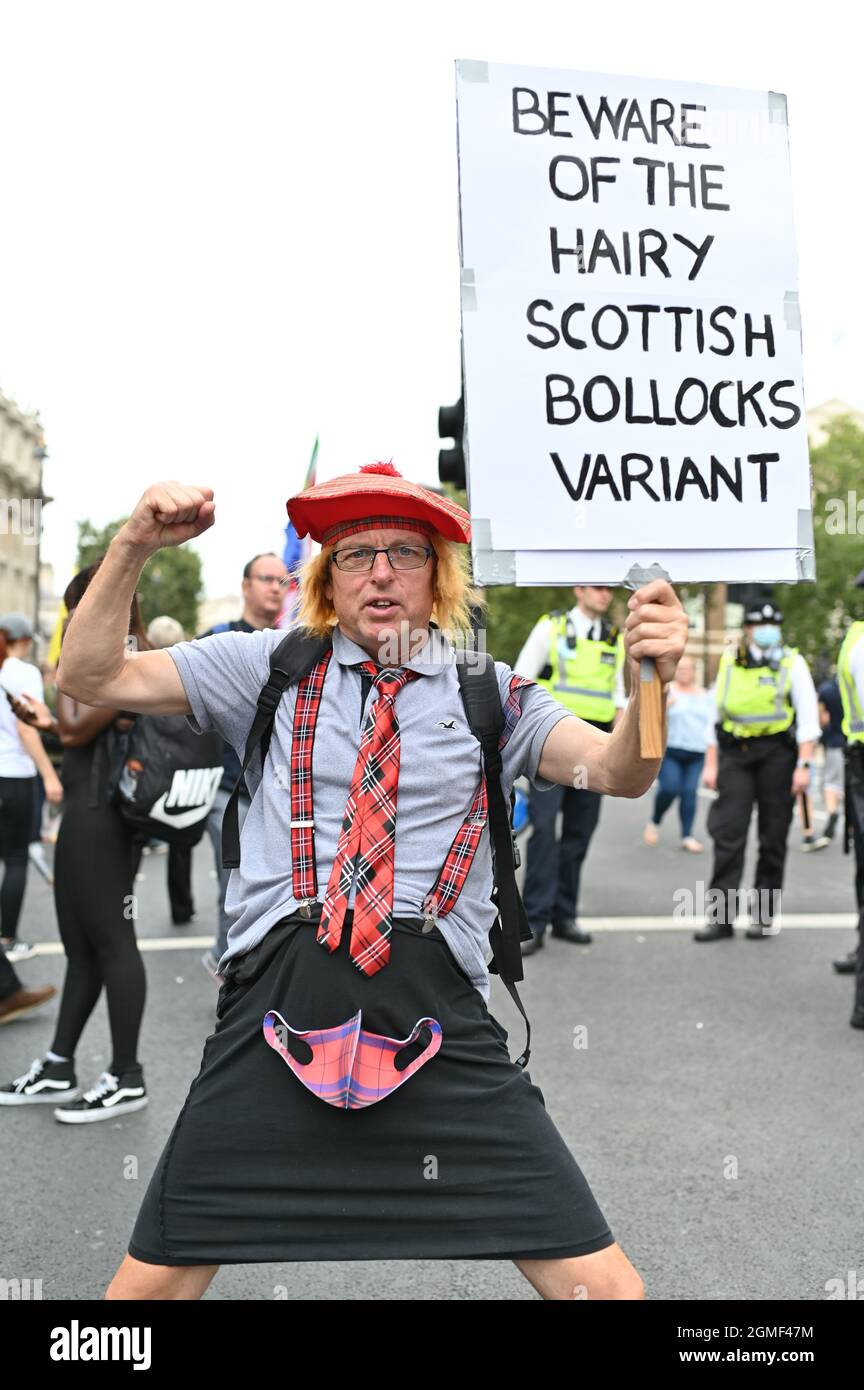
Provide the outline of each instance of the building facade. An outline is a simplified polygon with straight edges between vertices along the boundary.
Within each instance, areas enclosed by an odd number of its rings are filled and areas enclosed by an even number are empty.
[[[38,622],[41,521],[43,506],[50,500],[42,493],[43,463],[46,453],[44,435],[38,416],[27,414],[0,392],[0,611],[16,611],[24,613],[37,626]]]

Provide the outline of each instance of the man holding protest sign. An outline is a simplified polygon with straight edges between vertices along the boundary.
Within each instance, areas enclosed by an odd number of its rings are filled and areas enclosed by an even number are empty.
[[[468,513],[382,465],[305,490],[288,504],[294,526],[323,543],[304,573],[302,623],[323,645],[316,666],[278,701],[266,758],[246,750],[254,793],[243,831],[243,858],[229,897],[233,926],[216,1024],[186,1104],[150,1184],[128,1253],[108,1293],[109,1298],[199,1298],[222,1262],[319,1259],[458,1257],[511,1258],[544,1298],[639,1298],[642,1282],[624,1255],[528,1075],[507,1055],[507,1034],[488,1011],[487,936],[494,917],[484,764],[463,708],[454,651],[441,627],[468,628],[468,591],[457,545],[471,536]],[[146,712],[186,713],[242,750],[280,632],[226,633],[156,652],[126,652],[124,611],[148,556],[205,532],[215,521],[212,490],[169,482],[149,487],[118,535],[68,630],[57,682],[80,699]],[[499,742],[503,790],[523,772],[538,783],[570,784],[574,766],[586,767],[589,787],[608,794],[638,796],[651,784],[659,762],[639,757],[639,659],[652,658],[664,683],[671,679],[686,640],[687,617],[669,584],[654,580],[631,596],[623,640],[635,679],[628,707],[611,735],[569,715],[544,691],[497,663],[494,671],[505,720]]]

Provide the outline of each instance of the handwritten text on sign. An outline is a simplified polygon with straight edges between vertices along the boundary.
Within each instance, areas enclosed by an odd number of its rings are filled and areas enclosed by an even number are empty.
[[[582,528],[586,507],[595,548],[644,543],[647,527],[657,547],[795,545],[799,509],[810,505],[785,127],[767,94],[662,83],[584,75],[492,67],[487,83],[459,81],[459,109],[463,260],[471,293],[463,298],[473,513],[490,518],[496,547],[569,548],[578,511]],[[524,488],[529,477],[532,505],[526,515]]]

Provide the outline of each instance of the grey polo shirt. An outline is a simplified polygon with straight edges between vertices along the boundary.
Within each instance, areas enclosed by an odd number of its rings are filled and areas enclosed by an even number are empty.
[[[394,878],[394,916],[421,917],[423,900],[433,888],[455,834],[469,810],[480,780],[480,745],[470,732],[459,690],[454,650],[438,629],[431,629],[428,642],[408,665],[422,675],[401,690],[396,701],[401,740]],[[252,800],[241,835],[241,866],[231,872],[225,906],[232,923],[222,964],[255,946],[276,922],[296,910],[298,903],[292,894],[290,765],[296,686],[285,691],[277,711],[263,777],[258,750],[246,775]],[[379,694],[373,686],[363,709],[360,664],[370,657],[336,627],[317,721],[312,761],[318,899],[323,900],[336,851],[347,797],[357,757],[364,715]],[[267,629],[250,633],[230,632],[178,643],[167,649],[176,664],[193,713],[189,721],[196,731],[217,730],[242,757],[260,689],[268,678],[270,658],[285,632]],[[489,899],[493,884],[490,836],[485,830],[458,900],[438,924],[455,958],[485,999],[489,999],[488,933],[496,915]],[[541,688],[531,684],[510,701],[511,668],[495,663],[507,718],[502,753],[504,791],[523,773],[542,789],[553,785],[536,775],[545,738],[567,711]]]

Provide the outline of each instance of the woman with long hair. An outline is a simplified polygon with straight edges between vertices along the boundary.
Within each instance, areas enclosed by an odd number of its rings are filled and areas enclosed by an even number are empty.
[[[109,798],[109,775],[117,732],[128,726],[128,716],[118,709],[89,707],[58,691],[57,725],[64,752],[62,771],[64,811],[55,851],[54,889],[58,926],[68,961],[55,1033],[49,1051],[24,1074],[0,1089],[0,1104],[14,1106],[63,1101],[54,1116],[65,1124],[97,1121],[141,1109],[148,1103],[137,1047],[147,985],[134,927],[134,863],[132,841],[124,823]],[[81,1034],[105,987],[113,1052],[110,1066],[82,1096],[75,1072],[75,1053]],[[71,623],[74,611],[102,560],[77,573],[65,591],[64,600]],[[136,596],[132,602],[128,631],[139,648],[149,648]],[[37,725],[51,726],[50,712],[34,705]]]
[[[698,787],[703,765],[711,718],[711,701],[707,691],[696,681],[696,669],[692,658],[685,654],[679,662],[675,678],[670,685],[667,698],[668,720],[668,744],[659,774],[652,818],[643,831],[644,842],[651,847],[658,845],[660,834],[660,824],[667,810],[678,800],[681,831],[680,847],[691,853],[700,853],[704,845],[692,834],[696,810]]]

